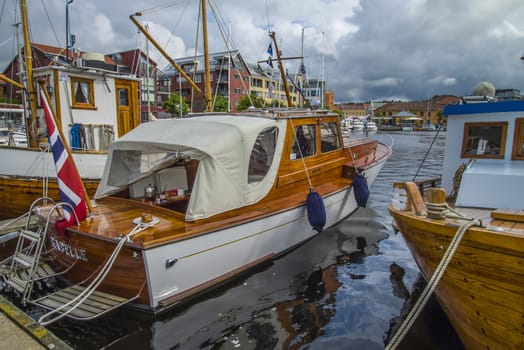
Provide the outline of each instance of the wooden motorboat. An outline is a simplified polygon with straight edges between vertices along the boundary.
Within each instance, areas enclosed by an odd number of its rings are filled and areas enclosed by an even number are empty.
[[[448,116],[448,122],[442,179],[442,188],[426,190],[424,199],[420,191],[424,186],[412,182],[395,184],[395,194],[393,204],[389,206],[389,210],[423,274],[465,347],[469,349],[523,349],[524,342],[524,186],[524,101],[502,101],[498,102],[472,103],[447,106],[443,113]]]
[[[56,272],[62,272],[73,285],[64,291],[28,301],[53,310],[65,303],[68,295],[95,292],[97,298],[117,300],[116,304],[131,302],[134,306],[156,312],[177,304],[228,280],[234,276],[293,248],[321,231],[322,227],[313,228],[310,219],[312,209],[306,210],[306,201],[312,190],[321,196],[325,210],[325,227],[330,227],[351,214],[358,207],[355,196],[356,178],[365,176],[368,184],[372,183],[392,151],[389,147],[371,139],[356,139],[344,145],[338,115],[325,111],[272,110],[231,114],[211,113],[181,119],[163,120],[142,124],[111,145],[105,170],[95,197],[97,203],[87,218],[61,232],[55,229],[54,222],[61,219],[49,206],[39,206],[40,216],[50,218],[45,230],[48,253],[45,257]],[[98,316],[97,301],[71,312],[70,316],[82,319]],[[92,290],[90,286],[95,279],[99,283]],[[152,197],[149,188],[159,189]]]
[[[391,152],[391,148],[375,140],[364,138],[343,140],[339,115],[325,110],[293,110],[285,73],[282,68],[281,72],[289,108],[228,113],[207,113],[178,119],[160,120],[141,124],[113,142],[109,148],[104,171],[94,198],[89,215],[73,221],[68,209],[73,209],[72,201],[45,205],[45,198],[32,204],[29,213],[43,219],[40,228],[22,230],[5,279],[8,286],[18,291],[22,300],[52,310],[38,321],[45,325],[65,315],[79,319],[92,319],[125,304],[154,312],[162,311],[210,289],[259,264],[284,253],[345,218],[366,202],[369,189]],[[67,288],[37,296],[33,289],[35,280],[54,278],[58,274],[67,280]],[[68,159],[56,133],[50,108],[45,107],[46,117],[55,160]],[[75,192],[75,208],[85,208],[81,201],[83,194]],[[280,55],[274,33],[270,33],[280,62]],[[65,228],[62,224],[66,215],[74,224]],[[142,31],[147,32],[132,15],[131,19]],[[210,91],[206,90],[207,102],[211,105]],[[201,5],[205,19],[205,0]],[[210,73],[206,68],[206,83]]]

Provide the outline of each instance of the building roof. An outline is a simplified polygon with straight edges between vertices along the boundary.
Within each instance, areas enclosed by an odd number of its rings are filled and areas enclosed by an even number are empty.
[[[47,45],[46,44],[32,43],[31,46],[36,49],[42,52],[52,61],[59,60],[65,63],[65,58],[67,53],[65,48],[63,48]],[[69,49],[69,53],[68,57],[72,59],[77,59],[79,55],[81,56],[87,53],[82,51]],[[117,65],[110,56],[104,54],[104,61],[106,64]]]
[[[456,96],[450,95],[437,95],[428,101],[424,101],[394,102],[387,103],[377,108],[376,111],[388,112],[407,111],[437,111],[443,109],[446,105],[451,104],[455,104],[460,102],[460,98]]]

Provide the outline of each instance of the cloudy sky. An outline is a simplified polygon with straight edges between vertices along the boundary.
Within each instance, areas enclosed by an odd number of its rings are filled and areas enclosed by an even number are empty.
[[[250,63],[267,58],[266,50],[269,43],[268,30],[274,30],[283,56],[301,56],[302,31],[304,31],[304,55],[308,77],[315,79],[325,77],[329,90],[334,90],[336,101],[360,101],[389,99],[422,100],[437,94],[466,95],[481,81],[490,81],[498,88],[518,88],[524,95],[524,62],[520,58],[524,53],[524,1],[520,0],[247,0],[212,0],[213,6],[208,7],[208,14],[217,13],[224,33],[230,32],[234,48],[239,50]],[[181,0],[169,3],[171,7],[164,7],[166,0],[133,1],[123,0],[76,0],[69,6],[71,30],[76,36],[76,46],[83,51],[109,53],[137,48],[146,49],[145,40],[128,17],[139,10],[144,13],[140,20],[174,58],[191,56],[195,53],[197,12],[197,0]],[[29,12],[32,42],[65,47],[65,0],[29,0]],[[16,51],[15,23],[20,20],[15,15],[15,0],[0,0],[0,70],[4,70]],[[226,47],[214,20],[209,19],[210,51],[224,51]],[[297,69],[296,63],[287,60],[288,71],[293,74]],[[157,54],[152,53],[153,58],[163,66],[168,63]]]

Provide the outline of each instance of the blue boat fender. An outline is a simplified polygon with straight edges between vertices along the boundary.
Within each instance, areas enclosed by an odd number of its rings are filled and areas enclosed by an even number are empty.
[[[353,182],[353,188],[356,201],[358,206],[361,207],[366,207],[370,192],[368,186],[367,181],[364,175],[365,174],[356,174],[354,179]]]
[[[308,219],[313,228],[317,231],[321,232],[326,223],[326,212],[324,203],[322,197],[312,188],[307,197],[306,204]]]

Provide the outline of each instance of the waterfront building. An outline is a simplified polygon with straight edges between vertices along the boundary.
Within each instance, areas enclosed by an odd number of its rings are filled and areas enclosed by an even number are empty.
[[[238,50],[228,52],[218,52],[209,55],[210,63],[210,76],[212,96],[229,96],[229,110],[234,111],[236,105],[241,98],[248,95],[250,90],[250,79],[251,75],[247,64]],[[186,79],[171,65],[165,68],[164,73],[170,79],[171,85],[171,91],[175,92],[182,96],[188,104],[191,112],[200,112],[205,110],[206,104],[204,96],[197,94]],[[205,67],[203,55],[175,59],[175,61],[203,92],[205,90],[205,81],[204,77]]]
[[[365,117],[369,115],[368,109],[369,107],[369,103],[341,103],[337,106],[340,111],[341,111],[342,115],[343,118],[360,117]]]
[[[460,103],[460,98],[452,95],[438,95],[428,100],[422,101],[393,101],[382,105],[374,110],[374,118],[379,126],[385,124],[399,126],[403,124],[407,119],[414,124],[415,128],[430,128],[438,125],[445,124],[445,119],[442,114],[445,105],[450,104],[455,104]]]

